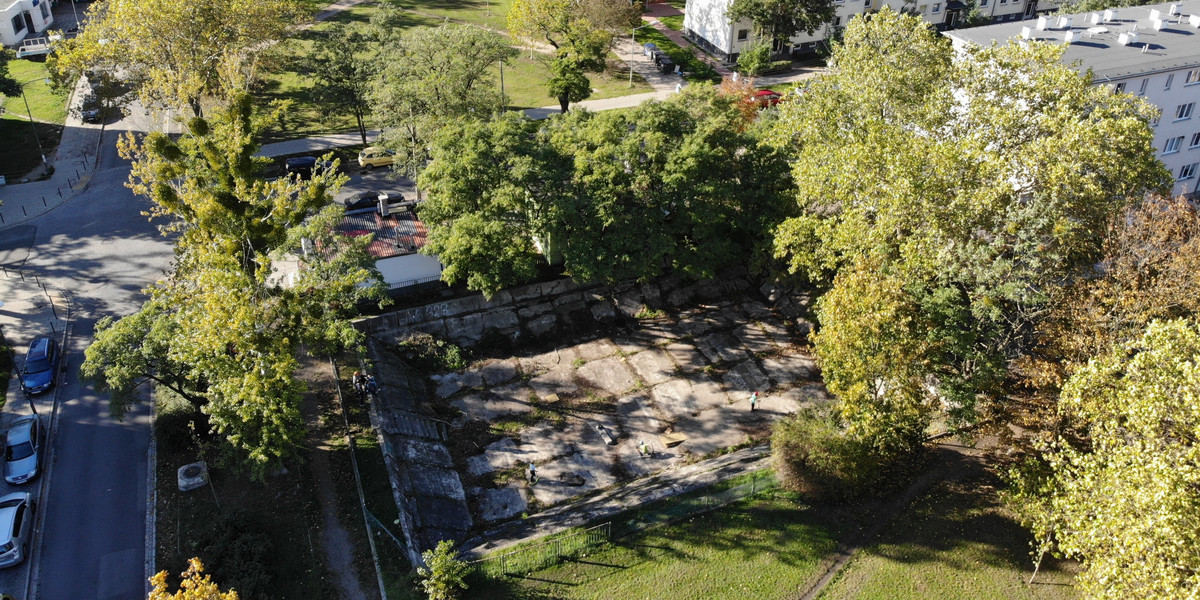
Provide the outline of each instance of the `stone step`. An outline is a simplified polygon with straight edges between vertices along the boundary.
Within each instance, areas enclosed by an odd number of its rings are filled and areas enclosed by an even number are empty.
[[[445,429],[444,425],[416,414],[397,411],[387,413],[383,427],[385,432],[398,435],[443,441],[445,440]]]

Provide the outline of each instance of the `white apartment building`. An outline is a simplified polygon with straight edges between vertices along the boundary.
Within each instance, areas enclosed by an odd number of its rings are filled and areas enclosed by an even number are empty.
[[[1175,180],[1172,194],[1196,193],[1200,167],[1200,0],[1187,0],[1139,7],[1127,7],[1095,13],[1041,17],[1034,21],[1003,23],[944,32],[956,47],[972,44],[987,46],[993,43],[1014,43],[1021,40],[1038,40],[1069,45],[1062,60],[1092,74],[1095,84],[1144,97],[1162,111],[1154,127],[1156,152]]]
[[[790,39],[790,52],[797,54],[812,52],[837,29],[843,27],[858,14],[880,11],[885,5],[896,11],[920,15],[929,23],[940,29],[951,27],[960,22],[965,13],[966,4],[959,0],[835,0],[836,14],[834,22],[810,35],[802,33]],[[749,45],[755,41],[753,24],[748,19],[731,24],[725,14],[733,0],[687,0],[682,33],[690,40],[723,60],[732,61]],[[1034,17],[1038,0],[977,0],[981,12],[997,21],[1017,20]]]
[[[0,0],[0,27],[0,45],[7,46],[15,46],[28,36],[43,32],[53,23],[53,15],[51,9],[51,0],[13,0],[4,5],[5,0]]]

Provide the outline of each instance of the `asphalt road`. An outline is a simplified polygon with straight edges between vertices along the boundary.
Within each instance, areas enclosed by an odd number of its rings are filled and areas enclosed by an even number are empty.
[[[124,123],[105,132],[98,169],[84,193],[30,223],[36,228],[25,267],[73,294],[73,324],[67,348],[57,430],[53,440],[55,455],[46,495],[39,504],[44,520],[39,553],[35,553],[34,565],[38,587],[32,597],[48,600],[136,599],[145,598],[146,570],[147,451],[150,435],[148,406],[139,406],[119,422],[108,415],[108,397],[79,382],[78,371],[96,321],[105,316],[123,316],[136,311],[143,299],[142,290],[160,277],[172,257],[171,242],[159,234],[157,227],[140,214],[149,204],[124,188],[130,165],[116,155],[115,140],[123,125],[144,129],[150,123]]]

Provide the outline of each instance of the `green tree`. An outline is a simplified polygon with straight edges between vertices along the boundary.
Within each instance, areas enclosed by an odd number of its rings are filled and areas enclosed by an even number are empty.
[[[286,39],[290,28],[309,16],[298,0],[112,0],[94,4],[88,9],[87,24],[76,38],[60,42],[56,47],[55,69],[64,77],[72,78],[92,69],[119,70],[139,83],[139,96],[146,106],[161,105],[173,108],[190,108],[195,116],[201,116],[205,102],[222,101],[252,82],[261,59],[276,41]]]
[[[433,549],[425,551],[422,556],[426,566],[417,568],[422,587],[429,600],[453,600],[459,597],[460,590],[464,590],[468,587],[464,580],[471,569],[467,564],[457,559],[453,541],[443,540]]]
[[[443,126],[469,117],[486,118],[500,111],[503,101],[491,73],[498,61],[513,56],[515,52],[501,35],[474,27],[458,25],[396,29],[386,26],[392,16],[386,12],[374,21],[381,49],[375,57],[377,72],[370,95],[371,110],[384,129],[384,144],[397,150],[397,168],[412,176],[422,169],[429,157],[428,145],[434,134]]]
[[[82,375],[113,392],[113,413],[119,416],[136,398],[136,387],[150,380],[190,400],[258,477],[294,453],[304,434],[299,407],[303,386],[293,376],[301,344],[318,351],[342,348],[360,342],[362,335],[347,322],[361,301],[383,299],[383,287],[364,250],[369,239],[348,239],[331,232],[341,209],[329,205],[331,193],[346,179],[331,169],[317,171],[309,182],[285,177],[269,183],[258,174],[266,159],[254,158],[256,134],[272,115],[254,118],[248,97],[240,96],[209,120],[195,117],[188,124],[188,133],[177,140],[156,132],[139,141],[129,134],[121,141],[122,156],[134,160],[129,187],[155,203],[149,214],[172,219],[167,229],[180,232],[175,261],[166,278],[148,290],[150,298],[137,313],[115,321],[108,319],[98,322],[94,342],[86,351]],[[276,259],[287,252],[308,264],[287,284],[276,271]],[[302,250],[301,236],[316,240],[309,255]]]
[[[313,46],[313,50],[307,62],[311,67],[315,83],[312,92],[316,100],[335,111],[347,111],[354,115],[362,143],[367,144],[367,129],[365,121],[370,109],[369,96],[377,65],[369,56],[370,48],[365,35],[345,25],[339,25]]]
[[[965,7],[962,14],[963,16],[959,26],[965,28],[982,26],[992,23],[992,18],[983,13],[979,5],[978,0],[966,0]]]
[[[8,62],[15,57],[15,52],[3,48],[0,52],[0,95],[11,97],[19,96],[21,92],[19,83],[11,77],[8,66]]]
[[[1200,590],[1200,466],[1200,402],[1196,402],[1200,384],[1200,327],[1194,319],[1152,323],[1141,337],[1089,363],[1067,382],[1062,399],[1062,411],[1088,431],[1088,443],[1081,446],[1060,438],[1047,456],[1053,472],[1047,515],[1036,521],[1038,538],[1052,540],[1064,555],[1082,560],[1084,568],[1077,581],[1089,598],[1158,599],[1195,597]]]
[[[894,299],[918,311],[911,328],[895,328],[888,343],[922,352],[908,361],[896,361],[885,381],[910,379],[912,364],[918,364],[941,400],[961,421],[974,422],[979,410],[1007,397],[1007,364],[1029,353],[1035,329],[1058,290],[1099,258],[1103,233],[1113,216],[1131,201],[1165,185],[1169,176],[1155,160],[1149,121],[1154,109],[1144,102],[1092,86],[1088,77],[1061,63],[1061,45],[1017,44],[952,52],[949,43],[920,19],[886,10],[851,22],[833,56],[833,73],[812,83],[801,97],[782,106],[772,142],[791,150],[801,215],[785,221],[775,234],[776,253],[795,272],[837,287],[841,273],[857,270],[863,257],[900,283]],[[870,331],[869,310],[846,313],[869,321],[862,325],[836,324],[849,330]],[[818,310],[822,327],[838,318]],[[824,373],[827,378],[841,378],[833,366]]]
[[[1069,14],[1093,12],[1113,8],[1131,7],[1142,6],[1156,3],[1151,0],[1067,0],[1060,5],[1059,10],[1059,14]]]
[[[770,40],[778,47],[788,43],[792,37],[802,32],[810,34],[833,22],[836,15],[835,3],[831,0],[734,0],[725,13],[730,23],[734,24],[744,19],[752,21],[760,37]]]
[[[590,80],[585,74],[579,63],[569,57],[561,56],[550,63],[550,78],[547,82],[547,87],[551,96],[557,99],[564,114],[568,111],[570,103],[584,100],[591,96],[591,87]]]
[[[640,6],[635,3],[611,2],[607,0],[514,0],[507,15],[507,30],[516,38],[534,44],[546,43],[557,50],[569,43],[569,38],[581,30],[593,34],[606,31],[606,44],[611,44],[614,35],[626,33],[640,21]],[[605,54],[610,48],[606,45]]]
[[[665,102],[647,104],[628,112],[589,113],[576,111],[542,123],[509,116],[489,124],[474,122],[447,129],[434,143],[434,159],[420,181],[430,196],[423,213],[430,228],[428,251],[447,265],[442,277],[450,282],[467,280],[468,286],[490,295],[533,274],[535,247],[577,281],[615,281],[650,278],[671,270],[696,278],[712,276],[725,265],[744,264],[749,256],[765,252],[766,234],[791,208],[783,199],[791,183],[782,152],[760,143],[761,131],[740,111],[742,98],[719,95],[715,89],[694,89]],[[466,168],[473,176],[462,178]]]
[[[737,63],[739,72],[749,77],[753,77],[761,71],[769,66],[771,62],[771,40],[762,39],[756,41],[751,45],[745,48],[738,56]]]

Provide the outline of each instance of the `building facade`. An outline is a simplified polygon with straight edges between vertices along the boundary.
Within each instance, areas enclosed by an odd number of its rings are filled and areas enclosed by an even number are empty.
[[[15,46],[28,36],[33,36],[44,32],[53,22],[53,16],[49,0],[13,0],[0,11],[0,44],[7,46]]]
[[[1019,43],[1025,39],[1069,45],[1061,60],[1093,75],[1094,84],[1142,97],[1160,109],[1160,116],[1154,124],[1156,154],[1173,176],[1173,195],[1196,193],[1200,167],[1200,0],[1187,1],[1118,9],[1094,13],[1041,17],[1034,21],[1003,23],[944,32],[956,47],[972,44],[987,46],[993,43]]]
[[[959,0],[835,0],[836,15],[834,21],[810,35],[802,33],[792,38],[788,48],[778,50],[800,55],[817,51],[825,41],[857,15],[881,10],[886,6],[896,11],[920,15],[925,20],[939,29],[954,27],[964,18],[967,5]],[[722,60],[734,61],[743,50],[755,42],[753,24],[746,20],[731,24],[725,14],[734,0],[687,0],[682,33],[691,41]],[[982,13],[998,22],[1033,18],[1037,9],[1037,0],[976,0]]]

